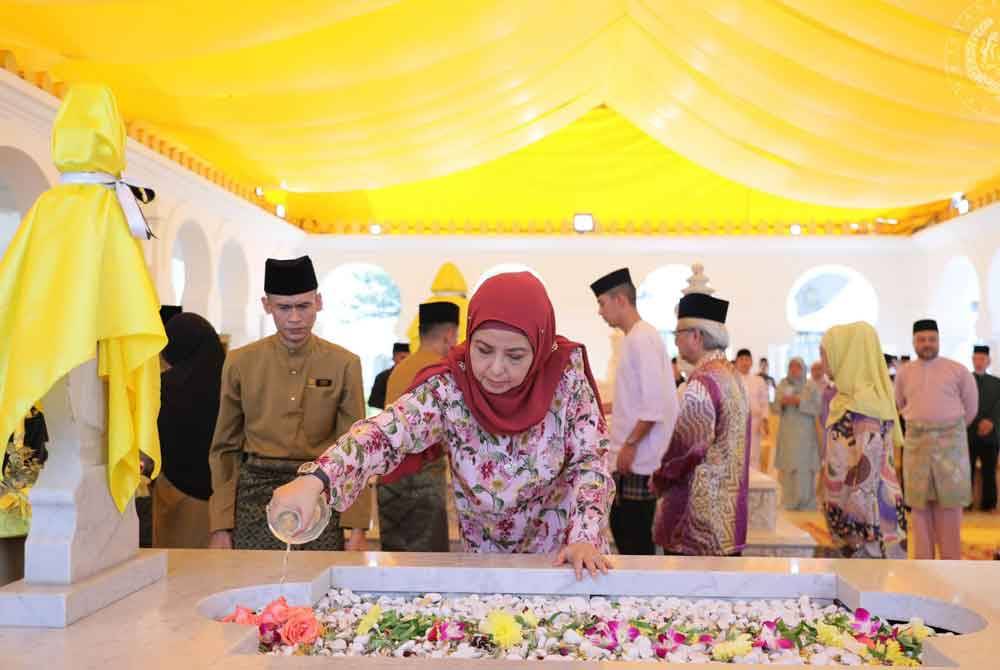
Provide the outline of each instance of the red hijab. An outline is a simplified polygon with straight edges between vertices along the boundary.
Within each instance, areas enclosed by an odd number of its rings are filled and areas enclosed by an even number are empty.
[[[556,334],[554,310],[544,287],[538,279],[528,272],[499,274],[485,281],[474,294],[469,305],[468,340],[452,348],[445,360],[422,370],[411,386],[411,390],[433,376],[450,371],[461,391],[466,404],[483,429],[495,435],[511,435],[523,432],[542,421],[551,405],[557,387],[573,351],[579,348],[582,352],[586,375],[600,408],[599,392],[591,371],[584,346]],[[474,377],[469,354],[469,343],[476,330],[489,322],[498,323],[520,332],[528,338],[533,352],[532,364],[525,378],[520,385],[501,394],[487,393]]]

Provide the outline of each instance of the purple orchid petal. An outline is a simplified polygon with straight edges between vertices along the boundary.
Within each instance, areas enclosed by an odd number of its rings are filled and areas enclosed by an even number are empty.
[[[259,625],[259,639],[262,644],[270,646],[278,642],[280,638],[279,627],[276,623],[268,622],[270,623],[263,623]]]
[[[633,626],[630,626],[627,631],[627,637],[630,642],[635,640],[639,637],[640,633],[639,629]]]
[[[795,648],[794,642],[785,638],[779,638],[777,641],[777,645],[778,649],[786,650]]]
[[[868,622],[872,616],[869,611],[863,608],[859,608],[855,610],[854,615],[855,621],[862,622]]]
[[[701,634],[698,639],[699,643],[711,644],[714,640],[713,636],[709,634]]]

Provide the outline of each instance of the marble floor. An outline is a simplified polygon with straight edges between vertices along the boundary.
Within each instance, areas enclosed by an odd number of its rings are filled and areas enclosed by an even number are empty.
[[[996,551],[1000,549],[1000,513],[996,512],[991,513],[977,511],[963,513],[962,536],[963,559],[972,560],[992,560]],[[814,511],[784,511],[785,517],[795,525],[809,533],[818,542],[817,557],[827,556],[831,546],[830,540],[822,514]]]

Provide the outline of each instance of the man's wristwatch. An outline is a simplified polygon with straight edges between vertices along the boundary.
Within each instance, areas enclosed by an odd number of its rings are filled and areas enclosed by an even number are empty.
[[[297,470],[298,475],[311,475],[317,477],[323,484],[323,495],[329,502],[330,480],[328,476],[318,463],[312,461],[302,464]]]

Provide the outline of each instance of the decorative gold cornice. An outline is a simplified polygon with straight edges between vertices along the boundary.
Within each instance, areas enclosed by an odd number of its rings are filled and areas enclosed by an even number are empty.
[[[215,167],[209,162],[186,151],[181,147],[160,136],[154,131],[143,126],[141,122],[126,120],[126,129],[129,137],[157,153],[229,192],[274,215],[276,207],[255,194],[255,189],[242,184]],[[65,82],[57,82],[45,71],[29,71],[20,67],[14,54],[10,51],[0,50],[0,67],[27,82],[61,100],[65,97],[68,87]]]

